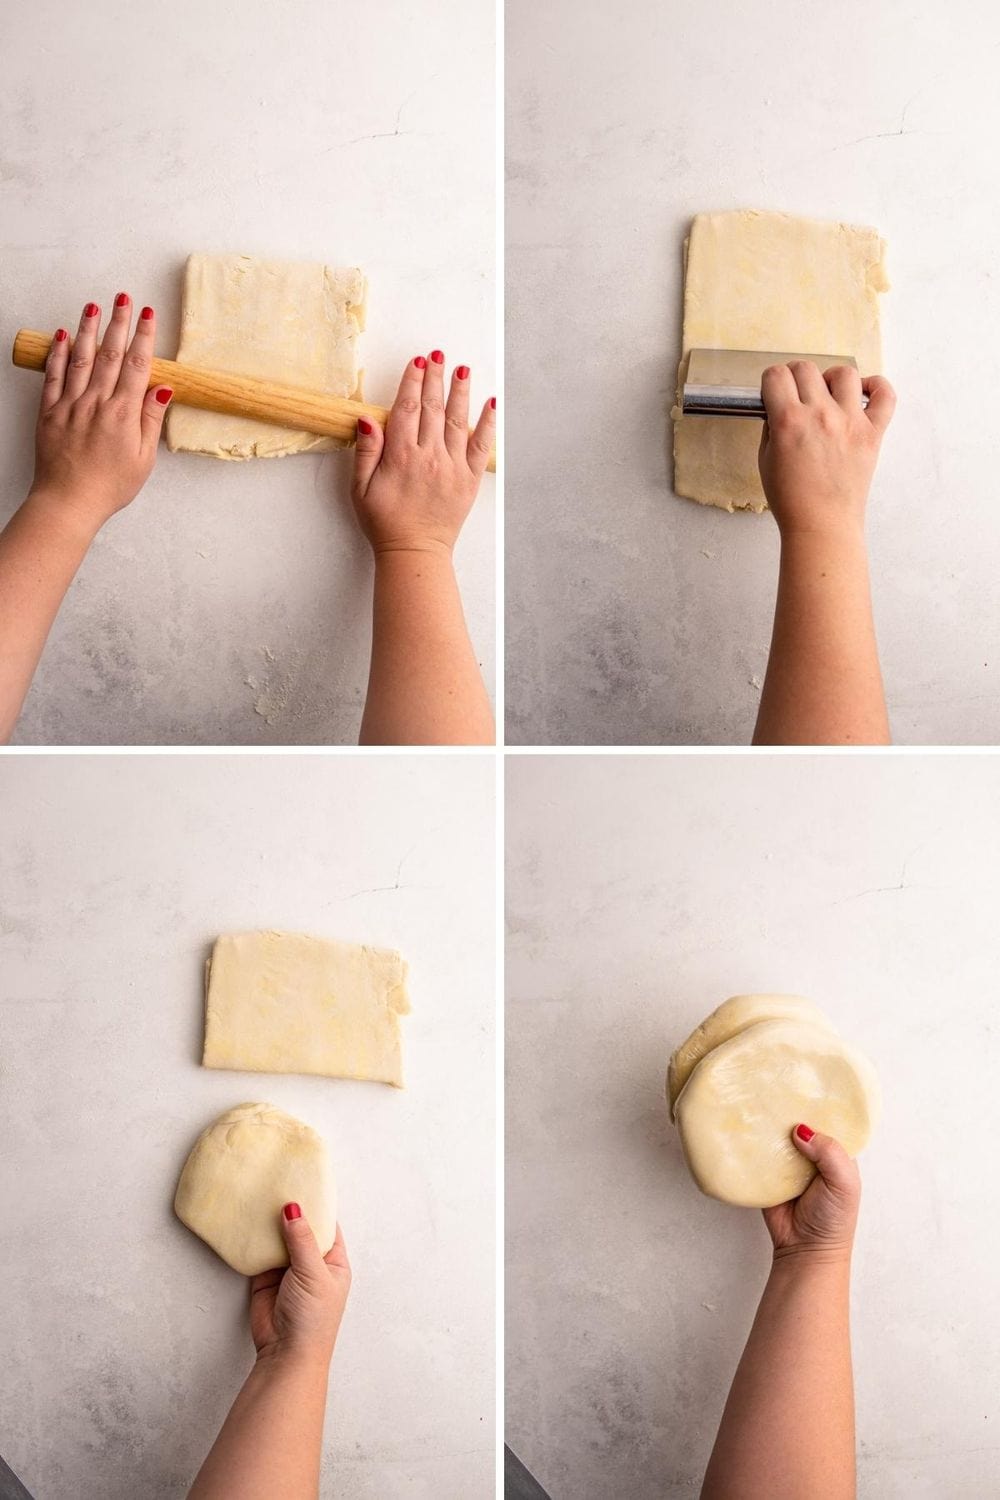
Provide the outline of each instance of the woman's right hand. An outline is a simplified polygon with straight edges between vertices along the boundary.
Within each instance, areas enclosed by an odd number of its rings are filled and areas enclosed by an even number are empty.
[[[766,1225],[773,1242],[776,1260],[801,1254],[818,1255],[828,1260],[850,1259],[859,1208],[861,1188],[858,1167],[834,1138],[813,1132],[808,1125],[800,1124],[791,1132],[794,1146],[817,1167],[817,1173],[799,1198],[763,1211]]]
[[[281,1218],[281,1227],[289,1255],[289,1268],[266,1271],[252,1278],[250,1307],[251,1329],[259,1360],[277,1354],[303,1355],[330,1362],[351,1285],[351,1271],[341,1230],[338,1224],[334,1246],[323,1256],[312,1231],[297,1204],[285,1204]]]

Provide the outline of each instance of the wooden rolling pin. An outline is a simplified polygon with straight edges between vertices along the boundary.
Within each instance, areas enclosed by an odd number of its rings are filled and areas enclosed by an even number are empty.
[[[155,357],[151,362],[150,385],[168,385],[174,392],[174,400],[189,406],[258,420],[355,443],[357,418],[364,416],[384,429],[390,411],[386,407],[319,394],[305,389],[259,381],[251,377],[202,369]],[[12,358],[15,366],[42,372],[53,340],[48,334],[22,328],[15,336]],[[495,473],[495,453],[490,456],[487,469]]]

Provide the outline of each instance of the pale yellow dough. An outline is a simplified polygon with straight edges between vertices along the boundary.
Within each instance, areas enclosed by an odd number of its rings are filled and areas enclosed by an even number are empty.
[[[201,1134],[182,1169],[173,1205],[178,1218],[235,1270],[246,1276],[289,1264],[279,1217],[286,1202],[298,1203],[324,1254],[335,1240],[337,1216],[334,1182],[324,1141],[312,1128],[267,1103],[245,1103],[224,1113]]]
[[[187,261],[177,362],[274,381],[347,398],[361,398],[361,380],[357,360],[357,337],[364,327],[366,283],[360,269],[339,269],[316,263],[259,260],[249,256],[192,254]],[[168,448],[228,459],[282,456],[305,451],[326,451],[345,446],[341,441],[249,419],[177,405],[170,408],[166,421]]]
[[[399,1017],[411,1010],[406,988],[407,965],[397,952],[289,933],[267,931],[219,936],[206,969],[206,1014],[203,1062],[207,1068],[310,1074],[377,1081],[403,1087]]]
[[[820,1008],[811,1001],[798,995],[740,995],[731,997],[713,1011],[671,1055],[668,1070],[667,1089],[671,1118],[674,1118],[677,1099],[692,1070],[705,1055],[718,1045],[763,1020],[786,1019],[800,1020],[824,1028],[830,1028],[831,1024]]]
[[[854,357],[863,376],[881,373],[879,294],[889,289],[884,262],[885,243],[874,229],[771,212],[739,211],[696,215],[685,243],[684,313],[679,388],[683,385],[689,352],[695,348],[795,351]],[[756,464],[762,424],[758,419],[682,417],[674,410],[674,487],[677,495],[726,509],[767,509]]]
[[[835,1137],[852,1157],[864,1147],[878,1118],[880,1097],[876,1075],[869,1061],[842,1041],[833,1030],[794,1020],[769,1020],[756,1023],[709,1051],[692,1071],[676,1102],[676,1121],[688,1167],[701,1191],[725,1202],[746,1207],[770,1207],[801,1195],[816,1171],[790,1138],[797,1123],[805,1122],[815,1130]]]

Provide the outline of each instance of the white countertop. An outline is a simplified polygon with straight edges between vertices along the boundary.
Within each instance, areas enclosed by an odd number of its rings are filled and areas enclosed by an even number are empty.
[[[796,991],[820,1002],[843,1035],[875,1060],[886,1101],[881,1125],[861,1160],[864,1194],[855,1260],[853,1317],[861,1500],[990,1500],[997,1493],[1000,1290],[995,1269],[1000,1210],[994,1184],[999,1050],[996,1014],[999,768],[993,759],[729,758],[519,758],[508,761],[507,1233],[507,1439],[555,1500],[696,1500],[724,1401],[767,1273],[769,1243],[760,1215],[701,1197],[687,1173],[663,1097],[667,1055],[710,1010],[735,991]],[[803,1396],[813,1420],[822,1420],[822,1392]]]
[[[681,246],[696,212],[757,207],[873,225],[887,238],[891,291],[883,300],[885,367],[900,395],[869,504],[871,557],[881,655],[895,737],[906,744],[1000,742],[1000,616],[996,390],[1000,381],[997,175],[999,10],[987,1],[808,4],[795,3],[632,4],[607,29],[571,0],[509,0],[507,7],[507,416],[508,738],[517,743],[747,743],[756,713],[770,636],[778,537],[770,516],[726,515],[673,497],[669,449],[681,320]]]
[[[228,4],[180,0],[170,6],[35,0],[5,26],[2,191],[5,347],[19,328],[73,327],[89,298],[108,308],[120,288],[158,308],[160,354],[175,355],[184,260],[193,249],[361,266],[370,280],[369,325],[360,346],[369,398],[389,404],[407,359],[436,347],[471,366],[474,404],[495,391],[495,50],[492,6],[451,0],[426,8],[394,1],[370,13],[314,0]],[[16,735],[21,743],[347,744],[357,738],[366,682],[371,600],[371,562],[348,501],[350,453],[234,463],[165,451],[141,497],[99,535],[56,625]],[[492,691],[495,624],[494,480],[487,476],[455,557],[473,642]],[[0,496],[0,523],[14,510],[29,486],[40,379],[7,363],[0,414],[6,477]]]
[[[177,1177],[196,1135],[222,1111],[245,1100],[268,1100],[318,1128],[330,1145],[354,1282],[332,1370],[323,1463],[323,1500],[483,1500],[493,1494],[495,1409],[494,770],[491,758],[88,757],[10,757],[0,763],[0,1139],[0,1269],[5,1290],[0,1452],[38,1500],[181,1500],[253,1360],[246,1316],[246,1284],[172,1215]],[[402,1020],[407,1089],[318,1078],[202,1070],[202,963],[219,931],[283,927],[400,949],[409,961],[412,1014]]]

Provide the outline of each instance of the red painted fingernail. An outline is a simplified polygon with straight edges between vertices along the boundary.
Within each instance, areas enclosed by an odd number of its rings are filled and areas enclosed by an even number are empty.
[[[796,1128],[796,1134],[799,1139],[807,1143],[814,1137],[815,1131],[805,1124],[799,1124]]]
[[[155,395],[155,400],[160,404],[165,406],[171,400],[173,393],[172,389],[164,388],[157,391]]]
[[[292,1221],[301,1218],[301,1211],[300,1207],[297,1203],[291,1202],[284,1205],[283,1212],[284,1216],[287,1221]]]
[[[470,371],[468,366],[461,365],[456,368],[455,373],[456,378],[459,379],[464,380],[468,378]]]
[[[490,408],[494,410],[496,409],[496,396],[490,398]]]
[[[444,356],[443,352],[439,350],[436,350],[431,352],[431,360],[438,365],[443,364],[444,360]]]
[[[426,368],[426,359],[422,356],[418,356],[413,360],[414,364],[417,368],[422,370]]]
[[[373,424],[364,418],[359,418],[357,423],[358,431],[364,435],[371,435],[373,431]]]
[[[67,329],[59,328],[55,334],[55,342],[62,342],[66,340],[68,336]]]
[[[128,304],[129,300],[128,294],[121,292],[115,297],[115,306],[118,308],[124,307]]]
[[[150,320],[153,316],[153,308],[146,306],[142,308],[140,316],[142,320]]]
[[[99,310],[98,305],[90,301],[84,308],[84,315],[89,318],[98,314]]]

